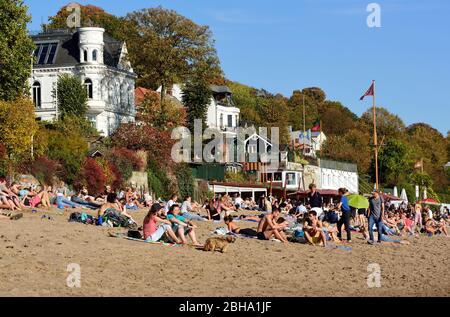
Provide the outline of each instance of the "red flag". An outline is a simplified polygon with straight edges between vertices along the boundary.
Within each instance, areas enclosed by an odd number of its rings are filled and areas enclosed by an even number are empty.
[[[365,97],[368,96],[374,96],[374,83],[372,83],[372,84],[365,94],[360,98],[361,101],[364,100]]]

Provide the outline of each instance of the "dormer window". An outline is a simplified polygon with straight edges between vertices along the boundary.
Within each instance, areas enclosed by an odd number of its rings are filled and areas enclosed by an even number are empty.
[[[35,62],[39,65],[53,64],[56,54],[57,47],[58,43],[40,43],[39,45],[38,43],[34,53],[35,58]]]

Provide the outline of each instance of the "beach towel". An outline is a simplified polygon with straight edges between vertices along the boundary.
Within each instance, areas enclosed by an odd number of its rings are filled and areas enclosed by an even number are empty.
[[[122,233],[116,233],[108,232],[109,236],[115,238],[119,238],[131,241],[134,241],[149,244],[160,245],[172,247],[181,247],[184,245],[171,243],[161,242],[150,242],[142,239],[138,239],[134,238],[128,236],[128,234]]]

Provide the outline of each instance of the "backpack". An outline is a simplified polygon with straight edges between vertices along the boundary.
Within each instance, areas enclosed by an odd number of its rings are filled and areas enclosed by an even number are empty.
[[[91,216],[84,213],[74,212],[69,217],[68,221],[70,222],[74,222],[86,224],[94,224],[95,222],[94,218]]]
[[[125,216],[115,211],[108,211],[106,212],[104,218],[104,222],[112,221],[113,227],[120,227],[133,229],[137,226],[133,223],[130,223],[130,220]]]

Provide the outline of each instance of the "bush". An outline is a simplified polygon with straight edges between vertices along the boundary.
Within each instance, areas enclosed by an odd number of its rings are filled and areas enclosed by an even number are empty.
[[[187,164],[179,164],[175,169],[175,173],[178,185],[178,191],[179,195],[183,198],[189,196],[193,197],[194,191],[194,180],[191,169],[190,168]]]
[[[53,185],[54,179],[59,176],[61,171],[62,167],[56,160],[52,160],[45,156],[37,158],[31,165],[31,169],[30,170],[32,175],[38,179],[41,184],[48,185]]]
[[[124,182],[128,181],[132,176],[132,172],[141,170],[143,166],[143,161],[134,151],[123,148],[114,148],[107,156],[108,160],[116,167],[118,172],[120,172],[121,177]]]
[[[164,170],[158,166],[158,164],[154,161],[149,161],[147,173],[148,173],[149,188],[157,197],[161,197],[167,199],[172,193],[171,182]]]
[[[74,182],[79,173],[87,154],[88,150],[87,142],[85,141],[83,137],[74,133],[69,133],[65,134],[61,132],[53,130],[48,130],[49,135],[48,140],[49,140],[48,151],[48,157],[53,160],[59,161],[64,168],[64,180],[69,184]]]
[[[104,173],[101,165],[97,163],[95,159],[91,158],[87,158],[84,163],[81,174],[82,179],[92,195],[97,195],[103,192],[106,185],[107,178]]]

